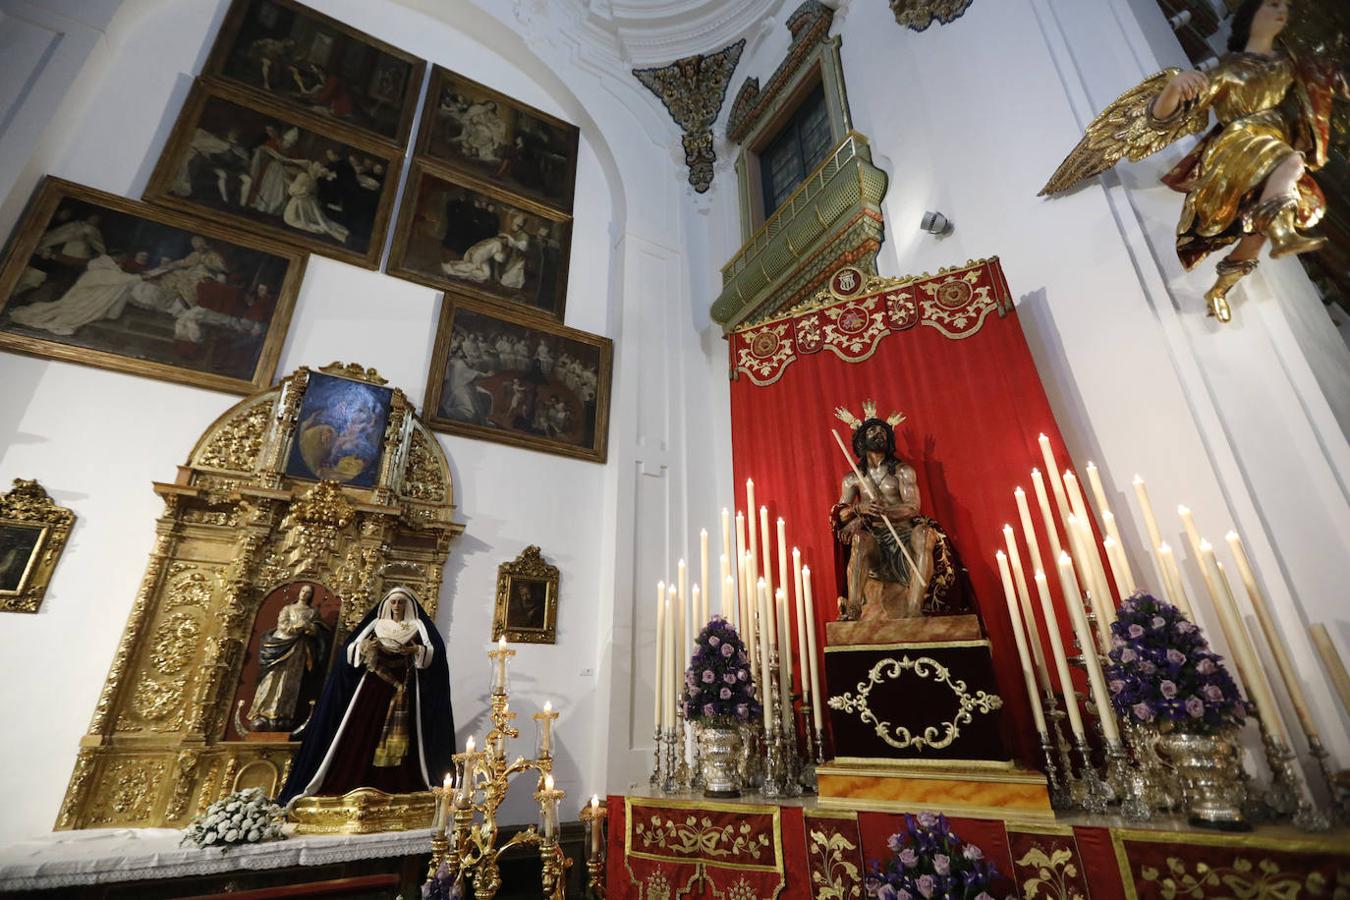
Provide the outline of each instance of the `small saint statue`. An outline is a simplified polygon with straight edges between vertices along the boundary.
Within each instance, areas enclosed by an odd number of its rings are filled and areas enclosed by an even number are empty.
[[[256,731],[289,732],[295,727],[296,709],[304,680],[310,672],[324,664],[329,644],[329,629],[321,619],[313,603],[314,588],[307,584],[301,587],[294,601],[281,608],[275,627],[263,635],[259,650],[261,674],[248,715],[250,729]]]
[[[953,611],[953,591],[959,570],[950,542],[937,522],[921,513],[920,493],[914,468],[896,455],[894,427],[906,418],[897,412],[884,421],[877,417],[875,403],[869,399],[863,403],[864,420],[841,407],[835,414],[853,429],[852,448],[857,461],[843,479],[840,498],[831,511],[832,527],[845,561],[845,595],[839,598],[841,620],[867,618],[914,618],[929,614]]]
[[[285,804],[304,796],[340,796],[358,788],[374,788],[391,794],[427,791],[450,769],[454,738],[445,645],[433,622],[410,589],[401,586],[391,589],[343,644],[341,655],[334,663],[278,802]]]

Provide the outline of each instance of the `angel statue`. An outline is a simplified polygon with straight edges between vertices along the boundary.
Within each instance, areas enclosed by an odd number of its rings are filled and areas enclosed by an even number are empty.
[[[1209,315],[1226,324],[1232,317],[1226,294],[1242,278],[1256,269],[1261,245],[1269,239],[1272,258],[1318,250],[1326,239],[1305,234],[1325,214],[1326,198],[1310,174],[1327,163],[1333,99],[1350,100],[1350,86],[1344,66],[1320,56],[1296,54],[1275,45],[1290,16],[1290,0],[1243,0],[1233,16],[1227,53],[1210,72],[1168,69],[1151,77],[1113,102],[1089,125],[1084,136],[1039,194],[1056,194],[1110,168],[1122,158],[1139,161],[1176,140],[1206,130],[1212,110],[1218,122],[1162,180],[1166,185],[1186,195],[1175,239],[1178,256],[1188,271],[1212,252],[1236,242],[1234,249],[1217,264],[1217,282],[1205,293]]]

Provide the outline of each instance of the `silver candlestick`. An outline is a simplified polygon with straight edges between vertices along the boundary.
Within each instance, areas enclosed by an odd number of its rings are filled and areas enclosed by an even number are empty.
[[[654,790],[660,789],[662,782],[661,774],[662,766],[663,733],[659,725],[655,727],[654,744],[654,754],[653,769],[649,781],[650,786]]]
[[[1045,760],[1049,794],[1052,807],[1056,809],[1067,809],[1070,805],[1070,798],[1064,782],[1059,777],[1058,768],[1055,761],[1055,754],[1050,735],[1046,732],[1041,732],[1040,737],[1042,750]]]
[[[1270,735],[1268,729],[1263,729],[1262,737],[1266,746],[1267,760],[1273,767],[1274,784],[1280,785],[1279,793],[1290,792],[1293,799],[1293,810],[1292,823],[1301,830],[1312,832],[1328,831],[1332,825],[1329,818],[1314,806],[1295,770],[1297,756],[1283,741]]]
[[[677,730],[674,726],[666,730],[666,746],[665,750],[666,766],[661,790],[667,795],[674,794],[680,790],[676,774],[676,752]]]
[[[1109,741],[1107,745],[1107,779],[1115,796],[1119,799],[1122,817],[1132,821],[1146,821],[1152,818],[1152,811],[1147,799],[1146,785],[1141,771],[1136,767],[1130,765],[1130,759],[1121,741]]]
[[[1075,748],[1080,759],[1081,771],[1079,778],[1080,789],[1078,800],[1080,806],[1086,812],[1099,815],[1105,814],[1113,794],[1109,785],[1101,779],[1093,766],[1088,746],[1084,739],[1076,739]]]
[[[808,694],[803,699],[801,712],[802,718],[802,726],[805,736],[804,756],[800,770],[799,782],[804,793],[811,794],[817,793],[818,783],[816,768],[818,757],[816,734],[813,725],[813,706],[811,698]]]
[[[1326,785],[1331,803],[1332,818],[1341,824],[1350,823],[1350,792],[1337,777],[1337,773],[1332,770],[1329,753],[1317,735],[1308,735],[1308,741],[1311,755],[1316,759]]]

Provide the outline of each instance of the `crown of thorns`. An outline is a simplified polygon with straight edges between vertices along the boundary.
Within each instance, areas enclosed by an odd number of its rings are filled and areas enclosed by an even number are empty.
[[[841,406],[836,408],[835,415],[838,419],[848,425],[854,432],[867,420],[877,418],[877,410],[875,401],[869,399],[863,401],[862,406],[863,417],[859,418],[846,407]],[[906,420],[906,415],[894,410],[885,421],[893,428]]]

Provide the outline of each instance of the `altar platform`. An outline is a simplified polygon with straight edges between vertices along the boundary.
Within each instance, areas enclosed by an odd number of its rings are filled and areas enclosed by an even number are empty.
[[[1194,829],[1173,818],[1140,825],[1112,817],[1021,818],[1013,811],[1005,816],[949,816],[953,831],[995,863],[1004,878],[993,895],[1028,900],[1201,900],[1223,898],[1258,900],[1344,897],[1350,890],[1350,829],[1314,835],[1285,826],[1265,826],[1240,835]],[[651,900],[685,898],[808,900],[863,900],[867,895],[864,879],[874,864],[891,859],[886,838],[904,828],[901,812],[852,810],[820,805],[815,797],[771,801],[752,795],[736,800],[710,800],[694,794],[670,796],[642,792],[609,798],[608,900]],[[911,812],[945,812],[939,805]]]

